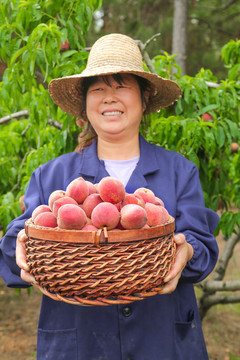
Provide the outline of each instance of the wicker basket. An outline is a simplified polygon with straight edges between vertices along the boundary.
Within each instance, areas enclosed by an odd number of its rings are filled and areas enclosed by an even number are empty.
[[[30,218],[26,223],[25,227],[27,236],[26,246],[27,258],[31,273],[35,278],[42,293],[54,299],[77,305],[101,305],[124,304],[158,294],[163,284],[163,280],[169,272],[174,261],[176,249],[174,239],[175,219],[171,217],[167,224],[146,229],[136,230],[112,231],[107,232],[105,229],[94,232],[45,228],[34,225]]]

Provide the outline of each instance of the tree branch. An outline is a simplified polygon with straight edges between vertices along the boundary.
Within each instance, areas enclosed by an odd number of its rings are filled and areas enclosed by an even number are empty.
[[[200,310],[200,313],[202,319],[203,317],[203,311],[217,304],[224,304],[239,303],[240,301],[240,293],[236,293],[234,294],[218,294],[210,295],[204,299],[203,303],[201,304],[202,306]],[[206,313],[205,311],[204,316]]]
[[[23,110],[15,113],[13,113],[4,117],[0,118],[0,125],[3,124],[7,123],[11,120],[14,119],[19,120],[19,118],[23,116],[27,118],[28,116],[29,118],[29,111],[27,110]],[[63,125],[59,122],[55,120],[49,119],[48,122],[48,124],[60,130],[61,130]],[[27,130],[26,128],[26,130],[25,133]]]
[[[161,34],[162,33],[157,33],[155,34],[145,42],[144,47],[144,51],[150,43],[151,41],[155,41],[156,37],[160,36]]]
[[[233,254],[234,248],[239,241],[240,239],[240,235],[239,233],[237,234],[232,234],[232,235],[226,242],[226,244],[222,255],[215,269],[213,276],[213,280],[222,280],[224,277],[228,263],[231,258]]]
[[[8,115],[4,117],[0,118],[0,125],[6,123],[7,123],[11,120],[14,119],[18,119],[20,117],[25,116],[23,117],[28,117],[29,115],[29,111],[27,110],[23,110],[18,112],[17,112],[10,115]]]
[[[49,119],[48,122],[48,124],[60,130],[62,129],[63,124],[62,123],[55,120],[53,120]]]
[[[137,43],[142,54],[143,59],[145,62],[148,68],[152,73],[156,73],[156,70],[154,66],[152,65],[151,60],[146,50],[146,48],[149,44],[152,41],[156,39],[156,37],[160,36],[160,33],[158,33],[154,35],[143,44],[141,40],[136,40],[136,44]]]
[[[198,286],[203,289],[203,294],[199,300],[199,310],[200,318],[203,319],[210,307],[216,304],[222,303],[220,304],[235,303],[240,302],[240,293],[234,294],[215,294],[216,291],[236,291],[240,290],[240,280],[230,281],[221,281],[224,277],[229,261],[232,257],[235,246],[239,242],[240,238],[240,233],[236,234],[234,233],[227,241],[221,257],[220,258],[213,274],[212,280],[207,280],[195,286]]]
[[[221,84],[211,82],[207,81],[206,82],[207,86],[211,88],[216,88],[220,86]]]
[[[199,286],[203,291],[215,292],[218,291],[236,291],[240,290],[240,280],[225,281],[217,280],[207,280],[207,281],[200,283]]]

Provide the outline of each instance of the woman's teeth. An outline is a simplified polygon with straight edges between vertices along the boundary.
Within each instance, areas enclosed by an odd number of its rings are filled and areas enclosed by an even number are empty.
[[[120,115],[123,113],[120,111],[111,111],[107,112],[104,112],[103,115],[109,116],[116,115]]]

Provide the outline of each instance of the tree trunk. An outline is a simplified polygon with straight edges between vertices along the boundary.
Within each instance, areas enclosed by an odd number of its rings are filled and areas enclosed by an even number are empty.
[[[182,71],[182,75],[186,75],[186,59],[187,37],[187,18],[188,4],[188,0],[174,0],[174,14],[173,29],[172,50],[172,54],[177,54],[176,59],[176,60]]]

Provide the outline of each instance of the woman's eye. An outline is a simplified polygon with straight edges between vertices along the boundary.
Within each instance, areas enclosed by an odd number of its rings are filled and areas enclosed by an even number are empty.
[[[100,87],[96,88],[93,88],[92,91],[97,91],[95,92],[99,91],[102,91],[104,89]]]

